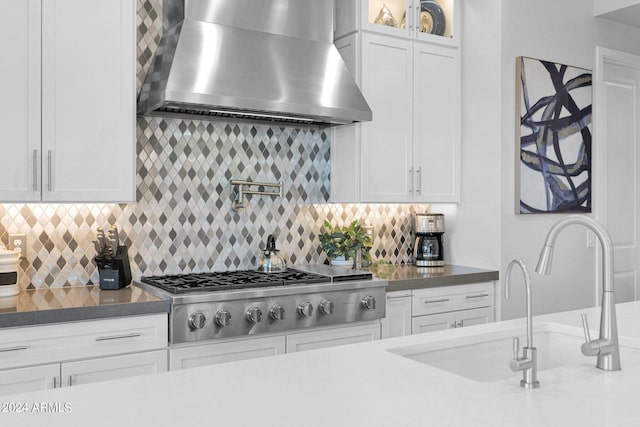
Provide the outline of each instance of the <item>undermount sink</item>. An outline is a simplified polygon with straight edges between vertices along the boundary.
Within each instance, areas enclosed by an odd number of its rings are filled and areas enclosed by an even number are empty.
[[[510,369],[509,362],[513,355],[513,337],[519,337],[521,346],[526,345],[526,335],[524,327],[519,327],[439,341],[389,349],[390,352],[475,381],[490,382],[511,378],[519,378],[521,374]],[[569,365],[587,366],[594,369],[595,358],[588,358],[583,355],[580,348],[584,340],[582,329],[555,323],[542,323],[534,325],[533,344],[537,348],[538,372]],[[640,350],[620,345],[623,370],[625,362],[640,360]]]

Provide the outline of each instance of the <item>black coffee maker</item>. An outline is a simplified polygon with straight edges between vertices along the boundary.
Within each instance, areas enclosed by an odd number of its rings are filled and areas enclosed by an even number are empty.
[[[444,256],[443,238],[444,230],[444,215],[435,213],[414,214],[414,227],[416,238],[414,248],[416,266],[423,267],[437,267],[445,265]]]

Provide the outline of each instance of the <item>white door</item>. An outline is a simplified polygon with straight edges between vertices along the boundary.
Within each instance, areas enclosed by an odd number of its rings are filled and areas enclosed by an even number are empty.
[[[168,368],[167,350],[159,350],[157,351],[85,360],[74,362],[63,363],[61,369],[62,386],[64,387],[116,379],[125,378],[142,375],[154,374],[160,372],[166,372]]]
[[[6,370],[0,371],[0,396],[37,391],[59,387],[60,369],[60,364],[54,364],[31,367]]]
[[[252,338],[240,340],[235,340],[219,343],[201,345],[197,345],[174,348],[169,350],[170,356],[170,370],[176,370],[203,366],[241,360],[279,355],[285,353],[285,336],[269,336],[271,337]]]
[[[460,122],[461,100],[460,89],[461,85],[460,56],[457,48],[440,47],[427,43],[414,43],[413,108],[413,121],[414,197],[414,201],[451,203],[459,202],[461,126]]]
[[[441,314],[437,314],[413,317],[412,322],[412,334],[416,334],[450,329],[456,327],[455,317],[455,313],[445,313]]]
[[[361,147],[362,154],[361,173],[363,202],[408,202],[412,200],[411,183],[413,174],[412,161],[412,46],[410,41],[364,33],[362,37],[362,92],[372,111],[372,121],[361,123],[362,142]]]
[[[487,307],[485,308],[475,309],[469,310],[465,310],[457,312],[455,316],[456,322],[456,327],[463,327],[476,325],[490,323],[495,321],[494,307]]]
[[[135,0],[43,0],[42,33],[42,140],[43,200],[63,202],[122,202],[135,201]]]
[[[40,201],[40,0],[0,0],[3,22],[0,28],[0,47],[3,57],[0,61],[0,92],[2,100],[0,104],[0,151],[3,161],[0,167],[0,202]]]
[[[602,176],[595,194],[599,220],[606,226],[611,235],[614,246],[614,278],[616,302],[632,301],[638,299],[638,273],[640,262],[638,245],[640,213],[638,204],[640,184],[639,167],[640,139],[638,132],[638,119],[640,100],[640,57],[621,52],[598,48],[595,78],[595,98],[594,103],[595,137],[594,176]]]
[[[385,318],[381,319],[381,338],[388,338],[409,335],[411,334],[412,306],[412,295],[410,291],[396,291],[394,292],[388,292],[386,296],[386,303]]]
[[[357,343],[372,341],[380,339],[380,325],[378,321],[370,323],[353,326],[331,328],[290,334],[286,338],[286,352],[290,353]]]

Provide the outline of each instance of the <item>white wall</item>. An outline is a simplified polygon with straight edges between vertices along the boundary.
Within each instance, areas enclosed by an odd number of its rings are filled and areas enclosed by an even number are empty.
[[[461,204],[455,207],[432,205],[431,210],[445,213],[446,230],[445,237],[451,255],[448,262],[464,265],[496,269],[500,268],[499,248],[500,242],[500,180],[501,170],[500,123],[500,86],[501,0],[462,1],[462,118],[462,159]]]
[[[463,29],[462,82],[463,123],[462,136],[462,203],[458,205],[432,205],[432,211],[446,213],[447,255],[451,263],[501,270],[501,284],[504,284],[504,271],[509,261],[517,257],[525,261],[533,281],[534,313],[539,314],[597,305],[595,270],[595,249],[586,247],[586,230],[576,227],[565,230],[557,241],[552,275],[548,277],[537,275],[534,270],[547,230],[563,215],[516,215],[514,186],[516,150],[515,129],[515,57],[526,56],[553,61],[594,70],[595,66],[595,47],[600,46],[640,54],[640,29],[605,19],[593,17],[593,3],[582,0],[475,0],[461,1]],[[503,319],[522,317],[525,310],[522,275],[514,269],[512,283],[512,299],[499,301]]]
[[[501,148],[502,155],[501,220],[501,271],[512,258],[521,258],[527,265],[533,281],[534,307],[535,314],[593,306],[597,304],[594,273],[595,249],[586,247],[586,231],[575,227],[565,230],[557,241],[552,275],[548,277],[540,276],[533,272],[547,229],[563,215],[515,215],[514,177],[516,152],[515,129],[515,58],[520,55],[543,59],[593,70],[595,66],[595,49],[598,45],[628,52],[640,53],[640,29],[604,19],[593,17],[593,3],[582,0],[559,0],[516,1],[502,0],[502,60],[498,72],[502,73]],[[519,317],[524,314],[524,289],[520,274],[514,271],[512,299],[503,302],[502,319]]]

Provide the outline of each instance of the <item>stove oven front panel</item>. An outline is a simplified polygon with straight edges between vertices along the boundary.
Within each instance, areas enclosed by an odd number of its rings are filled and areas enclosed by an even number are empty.
[[[170,316],[170,342],[174,344],[285,331],[320,326],[327,326],[379,319],[385,317],[385,287],[372,287],[368,288],[279,296],[217,302],[190,303],[173,306]]]

